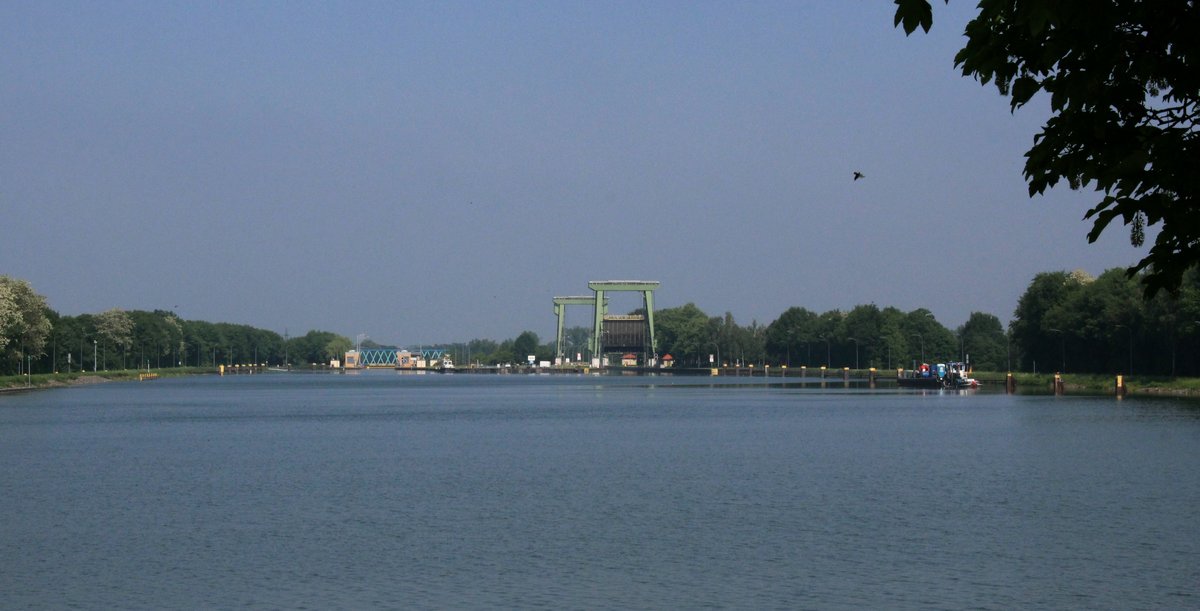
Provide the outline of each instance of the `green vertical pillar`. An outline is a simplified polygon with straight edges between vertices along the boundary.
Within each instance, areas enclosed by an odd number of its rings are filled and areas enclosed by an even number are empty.
[[[562,348],[564,325],[563,321],[565,306],[556,300],[554,304],[554,310],[557,320],[556,347],[556,364],[561,364],[563,360],[563,352]]]
[[[650,354],[657,366],[658,355],[655,337],[654,315],[653,290],[643,290],[644,302],[649,330],[650,348]]]
[[[606,302],[603,289],[594,289],[595,298],[594,313],[594,322],[592,348],[592,358],[601,358],[601,352],[602,348],[601,335],[603,317],[605,313]]]

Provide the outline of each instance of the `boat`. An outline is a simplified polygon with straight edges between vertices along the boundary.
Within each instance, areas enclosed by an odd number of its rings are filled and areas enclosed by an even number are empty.
[[[931,389],[965,389],[978,388],[979,382],[969,376],[969,367],[967,363],[959,362],[951,362],[932,365],[924,363],[910,375],[897,378],[898,385],[902,388]]]

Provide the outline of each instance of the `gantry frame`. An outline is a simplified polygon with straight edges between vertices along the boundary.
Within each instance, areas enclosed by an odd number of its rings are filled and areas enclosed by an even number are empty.
[[[638,292],[642,294],[644,307],[648,324],[650,341],[649,352],[655,363],[658,358],[654,321],[653,292],[660,287],[660,282],[656,281],[624,280],[612,280],[608,281],[589,281],[588,286],[594,293],[594,317],[592,345],[593,360],[603,354],[602,335],[603,320],[607,312],[607,303],[606,292]]]
[[[560,364],[564,362],[563,342],[564,328],[565,307],[569,305],[588,305],[596,308],[597,296],[595,294],[588,296],[557,296],[553,298],[554,310],[557,320],[556,347],[556,364]],[[595,346],[589,341],[589,350]]]

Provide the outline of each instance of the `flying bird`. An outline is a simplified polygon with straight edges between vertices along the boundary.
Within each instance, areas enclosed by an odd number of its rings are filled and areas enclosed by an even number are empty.
[[[861,178],[864,178],[865,175],[862,172],[858,171],[854,171],[853,174],[853,180],[856,181]]]

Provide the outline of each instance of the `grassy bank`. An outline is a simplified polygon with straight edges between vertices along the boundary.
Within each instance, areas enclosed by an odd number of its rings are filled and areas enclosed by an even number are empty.
[[[1141,376],[1124,376],[1124,381],[1128,394],[1163,394],[1200,395],[1200,378]],[[1111,394],[1115,393],[1116,374],[1073,374],[1069,373],[1062,376],[1066,392],[1073,392]],[[1055,373],[1041,373],[1037,374],[1014,372],[1018,392],[1024,391],[1039,392],[1052,390]],[[1002,381],[1006,374],[1002,372],[974,372],[974,376],[979,379],[989,381]]]
[[[17,390],[27,388],[47,388],[113,381],[135,381],[149,372],[160,378],[193,375],[211,374],[217,371],[210,367],[185,367],[147,370],[127,370],[91,372],[87,371],[66,373],[36,374],[29,376],[0,376],[0,390]]]

